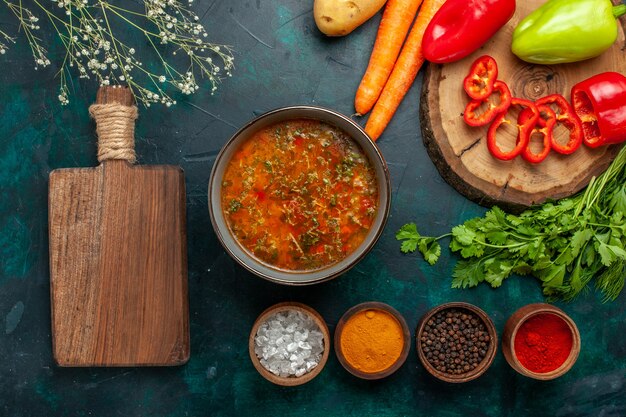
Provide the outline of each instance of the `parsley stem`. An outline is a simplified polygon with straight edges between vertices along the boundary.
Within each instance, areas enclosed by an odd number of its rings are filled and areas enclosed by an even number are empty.
[[[607,228],[609,228],[613,225],[609,224],[605,224],[597,223],[588,222],[587,225],[593,226]],[[615,224],[614,226],[616,226]]]
[[[527,244],[528,243],[523,242],[517,243],[518,244],[505,245],[495,245],[484,242],[477,239],[473,239],[473,241],[484,246],[492,248],[500,249],[515,248],[523,246]]]

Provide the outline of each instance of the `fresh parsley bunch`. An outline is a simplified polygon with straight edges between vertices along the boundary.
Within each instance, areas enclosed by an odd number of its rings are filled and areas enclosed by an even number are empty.
[[[405,224],[396,234],[396,238],[402,242],[401,250],[406,253],[419,250],[430,265],[435,264],[442,252],[438,240],[451,236],[450,249],[454,252],[459,252],[463,259],[459,261],[454,269],[452,287],[457,288],[473,287],[484,281],[496,288],[513,273],[521,275],[531,274],[541,281],[544,295],[552,299],[572,300],[594,280],[595,287],[603,293],[604,301],[615,300],[624,288],[626,272],[626,146],[602,175],[592,180],[584,192],[557,202],[551,202],[529,209],[518,215],[507,214],[496,206],[487,212],[484,217],[467,220],[464,224],[454,227],[450,233],[437,237],[420,236],[414,223]]]

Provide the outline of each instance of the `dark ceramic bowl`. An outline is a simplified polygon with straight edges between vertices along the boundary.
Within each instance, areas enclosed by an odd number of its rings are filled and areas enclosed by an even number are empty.
[[[246,269],[263,278],[280,284],[297,285],[307,285],[332,279],[346,272],[362,259],[373,246],[381,234],[387,219],[390,203],[390,180],[387,166],[378,148],[360,126],[349,118],[334,111],[323,108],[310,106],[294,106],[274,110],[255,118],[238,131],[224,146],[218,155],[212,170],[208,190],[210,215],[213,227],[221,243],[229,254]],[[360,246],[342,260],[321,269],[302,271],[295,271],[280,269],[259,260],[241,246],[229,230],[221,205],[221,186],[224,173],[228,163],[239,146],[259,130],[276,123],[295,119],[311,119],[321,121],[341,129],[359,145],[371,163],[375,171],[378,185],[378,211],[368,234]]]

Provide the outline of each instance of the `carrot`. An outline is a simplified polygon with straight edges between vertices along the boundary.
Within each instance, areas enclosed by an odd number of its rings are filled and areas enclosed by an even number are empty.
[[[390,76],[366,124],[365,130],[374,141],[382,134],[413,82],[418,72],[425,60],[423,56],[421,43],[426,29],[435,14],[446,0],[424,0],[423,4]]]
[[[379,28],[368,66],[357,91],[355,99],[355,109],[359,115],[365,114],[371,110],[379,96],[392,70],[402,46],[422,0],[388,0]]]

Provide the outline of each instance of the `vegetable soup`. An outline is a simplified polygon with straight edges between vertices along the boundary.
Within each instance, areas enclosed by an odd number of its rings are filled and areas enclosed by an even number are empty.
[[[259,131],[244,142],[235,152],[224,173],[221,192],[221,204],[229,229],[239,244],[260,260],[279,269],[306,271],[326,267],[342,260],[358,247],[365,238],[376,216],[378,203],[378,184],[373,166],[357,143],[341,130],[321,121],[298,119],[275,124]]]

